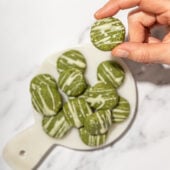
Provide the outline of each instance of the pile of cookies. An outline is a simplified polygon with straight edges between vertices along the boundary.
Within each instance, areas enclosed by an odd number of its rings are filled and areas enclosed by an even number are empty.
[[[32,104],[36,111],[43,115],[42,126],[44,131],[50,136],[56,138],[61,138],[65,136],[67,132],[73,128],[77,128],[81,139],[86,145],[93,146],[98,146],[106,142],[108,132],[112,124],[122,122],[129,116],[130,110],[130,106],[127,100],[121,96],[119,96],[117,89],[123,84],[125,77],[125,73],[121,65],[116,62],[111,60],[102,62],[98,65],[96,72],[98,81],[95,85],[91,86],[85,76],[85,72],[87,65],[85,57],[80,51],[74,49],[63,52],[61,56],[57,56],[56,66],[59,76],[57,81],[50,74],[39,74],[33,78],[30,84],[30,89]],[[61,91],[67,96],[67,100],[64,102]],[[102,25],[96,25],[103,29]]]

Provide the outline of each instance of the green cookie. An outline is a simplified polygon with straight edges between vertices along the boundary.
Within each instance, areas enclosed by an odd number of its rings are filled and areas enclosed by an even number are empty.
[[[34,84],[38,86],[46,86],[46,85],[55,87],[56,89],[57,87],[56,81],[51,75],[47,74],[40,74],[36,76],[31,80],[31,83],[30,90],[34,89]]]
[[[117,123],[122,122],[127,119],[130,113],[130,105],[129,103],[125,98],[121,97],[120,96],[118,104],[112,111],[112,122]]]
[[[94,113],[86,118],[84,123],[84,127],[88,132],[89,133],[93,135],[97,135],[106,133],[109,129],[112,123],[111,111],[109,110],[98,110],[98,111]]]
[[[111,84],[116,88],[117,88],[122,85],[123,82],[125,77],[125,73],[122,67],[117,62],[113,61],[105,61],[101,63],[100,63],[97,69],[97,75],[98,79],[106,83],[110,83]]]
[[[60,111],[57,115],[48,117],[44,117],[42,121],[42,126],[44,131],[50,136],[56,138],[60,138],[64,137],[64,136],[71,128],[71,127],[67,121],[66,120],[64,116],[63,111]]]
[[[86,61],[84,55],[80,52],[76,50],[69,50],[65,52],[58,58],[57,63],[57,69],[59,73],[60,73],[66,70],[67,69],[71,68],[75,68],[81,70],[83,72],[85,71],[86,67]]]
[[[84,96],[86,100],[90,105],[93,108],[98,110],[101,109],[111,109],[117,104],[118,100],[118,95],[116,90],[112,85],[104,83],[105,82],[99,82],[94,86],[89,88],[83,96]]]
[[[83,93],[87,86],[83,73],[79,70],[72,68],[73,69],[68,69],[62,72],[59,76],[58,80],[58,84],[61,90],[67,94],[69,96],[77,96]]]
[[[47,74],[41,74],[36,76],[32,79],[32,80],[30,84],[30,91],[32,99],[32,102],[33,106],[37,112],[41,113],[46,116],[51,116],[57,114],[60,109],[61,109],[62,105],[62,99],[60,93],[59,93],[57,88],[57,84],[54,78]]]
[[[86,99],[80,98],[73,98],[75,99],[71,99],[66,103],[64,104],[63,108],[64,114],[66,118],[66,119],[69,123],[71,125],[77,128],[79,128],[83,126],[85,118],[90,115],[92,114],[91,108],[90,108],[88,104],[85,100]]]
[[[115,47],[123,42],[125,38],[125,28],[121,21],[119,19],[111,17],[107,17],[109,18],[100,19],[98,20],[92,25],[90,34],[91,40],[91,41],[95,47],[101,50],[106,51],[110,51]]]
[[[86,99],[88,94],[88,92],[91,87],[90,85],[87,85],[87,87],[83,93],[79,96],[77,97],[82,98]]]
[[[90,132],[89,134],[85,128],[80,128],[79,133],[81,139],[86,145],[91,146],[97,146],[101,145],[105,143],[107,138],[107,133],[100,135],[91,135]]]

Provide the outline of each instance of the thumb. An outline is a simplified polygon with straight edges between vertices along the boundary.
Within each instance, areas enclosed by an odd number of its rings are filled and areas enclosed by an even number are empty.
[[[128,58],[138,62],[147,63],[155,63],[170,64],[170,44],[168,43],[138,43],[126,42],[124,43],[123,43],[112,50],[112,55],[117,57]]]

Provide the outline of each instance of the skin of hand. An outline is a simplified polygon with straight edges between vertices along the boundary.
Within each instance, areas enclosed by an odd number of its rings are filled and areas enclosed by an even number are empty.
[[[100,9],[95,13],[95,19],[99,19],[115,15],[119,10],[128,9],[128,8],[137,7],[129,13],[128,17],[128,21],[129,41],[121,44],[116,47],[112,50],[112,55],[119,57],[128,58],[138,62],[147,63],[155,63],[170,64],[170,32],[166,34],[162,40],[152,37],[150,33],[150,29],[157,24],[168,26],[170,25],[170,0],[114,0],[110,0]]]

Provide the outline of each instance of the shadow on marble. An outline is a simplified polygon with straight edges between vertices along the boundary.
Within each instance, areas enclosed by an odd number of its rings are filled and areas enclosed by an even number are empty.
[[[128,66],[134,76],[135,80],[137,81],[144,82],[148,82],[152,83],[156,85],[165,85],[170,84],[170,68],[162,66],[164,65],[158,64],[147,64],[139,63],[126,59],[124,59],[124,61]]]
[[[170,66],[166,66],[161,64],[145,64],[136,62],[126,59],[125,58],[124,62],[128,65],[134,76],[135,80],[142,82],[148,82],[152,83],[156,85],[165,85],[170,84]],[[170,31],[170,27],[168,26],[162,26],[156,25],[158,26],[153,27],[151,31],[151,35],[154,37],[159,39],[162,40],[166,34]],[[126,37],[125,41],[128,41],[128,37]]]

